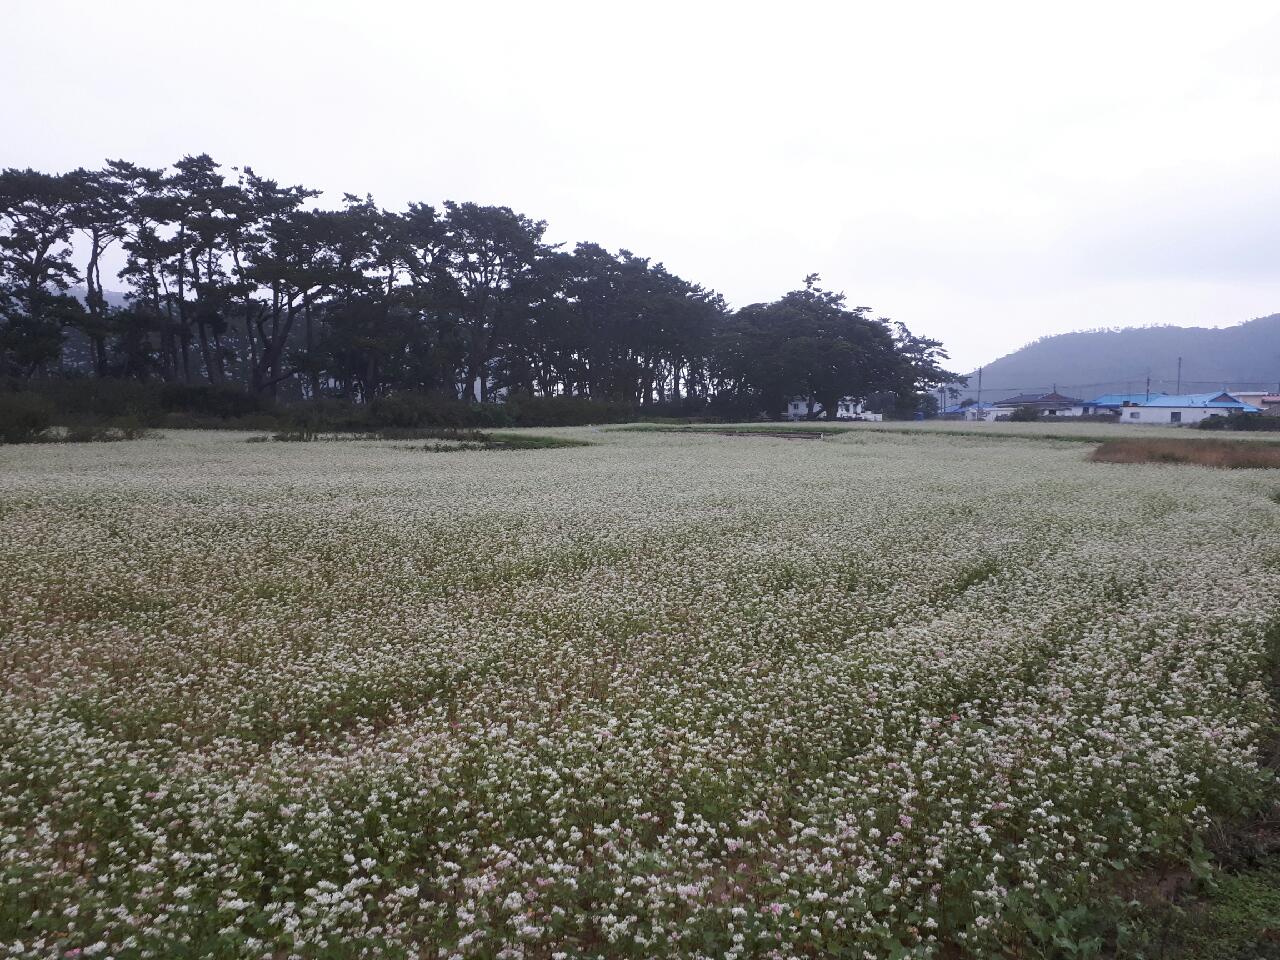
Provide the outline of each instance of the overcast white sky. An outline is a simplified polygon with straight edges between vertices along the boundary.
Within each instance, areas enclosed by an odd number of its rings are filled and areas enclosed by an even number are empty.
[[[721,291],[735,305],[774,298],[817,271],[829,287],[945,342],[964,371],[1046,334],[1081,328],[1165,323],[1218,326],[1280,311],[1280,4],[1274,2],[1034,2],[768,3],[340,2],[2,1],[0,76],[0,165],[63,170],[119,156],[155,167],[203,150],[222,162],[327,191],[326,202],[369,191],[386,207],[445,198],[504,204],[549,223],[552,241],[590,240],[654,257],[681,275]]]

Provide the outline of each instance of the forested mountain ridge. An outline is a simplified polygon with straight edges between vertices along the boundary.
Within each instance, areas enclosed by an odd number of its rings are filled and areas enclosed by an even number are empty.
[[[1042,338],[983,367],[982,390],[984,399],[995,400],[1001,395],[1052,389],[1085,399],[1109,392],[1142,392],[1149,376],[1152,391],[1176,392],[1179,384],[1178,365],[1181,357],[1181,389],[1188,392],[1222,389],[1271,389],[1280,384],[1280,312],[1224,328],[1161,326],[1079,331]],[[979,384],[976,370],[963,394],[973,396]]]

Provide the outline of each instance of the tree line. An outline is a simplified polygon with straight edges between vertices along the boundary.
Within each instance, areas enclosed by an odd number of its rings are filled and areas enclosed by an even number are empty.
[[[335,209],[317,206],[318,191],[260,176],[250,167],[225,169],[203,153],[159,170],[120,160],[56,175],[26,168],[0,171],[0,374],[18,379],[72,374],[185,384],[237,385],[256,394],[298,399],[332,396],[362,402],[407,390],[478,402],[506,396],[576,397],[738,416],[777,415],[791,396],[807,397],[815,416],[849,395],[889,412],[910,413],[940,383],[953,381],[942,346],[822,288],[816,275],[780,299],[731,310],[720,294],[670,273],[659,261],[585,242],[568,249],[545,241],[546,224],[503,207],[449,201],[386,211],[369,196],[346,195]],[[104,264],[122,262],[110,285],[104,281]]]

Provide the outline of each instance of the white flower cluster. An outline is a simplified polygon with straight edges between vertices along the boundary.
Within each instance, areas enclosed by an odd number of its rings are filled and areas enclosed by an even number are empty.
[[[1116,877],[1184,854],[1197,833],[1261,789],[1256,747],[1271,714],[1263,669],[1280,615],[1271,581],[1280,562],[1280,514],[1264,472],[1088,464],[1082,443],[856,432],[819,442],[578,430],[594,446],[518,452],[429,454],[380,443],[248,444],[234,434],[178,435],[155,441],[0,450],[0,955],[12,957],[600,957],[987,956],[1027,939],[1036,919],[1101,896]]]

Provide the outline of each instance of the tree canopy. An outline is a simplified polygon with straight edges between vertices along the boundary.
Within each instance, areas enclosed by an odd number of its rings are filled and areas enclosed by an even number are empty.
[[[940,366],[947,356],[942,347],[821,287],[816,274],[776,301],[731,310],[720,294],[677,276],[650,258],[585,242],[568,249],[546,242],[546,224],[505,207],[453,201],[386,211],[369,196],[346,195],[336,208],[319,206],[317,191],[263,177],[248,167],[226,169],[203,154],[183,157],[168,169],[150,169],[122,160],[60,174],[14,169],[0,171],[0,374],[21,378],[64,374],[239,386],[256,393],[301,398],[337,396],[363,401],[398,391],[425,391],[480,402],[516,393],[538,396],[577,396],[752,417],[777,415],[791,398],[804,397],[811,416],[831,415],[845,396],[908,413],[933,385],[957,379]],[[104,283],[104,261],[123,257],[114,283]],[[123,302],[111,302],[111,288],[124,288]]]

